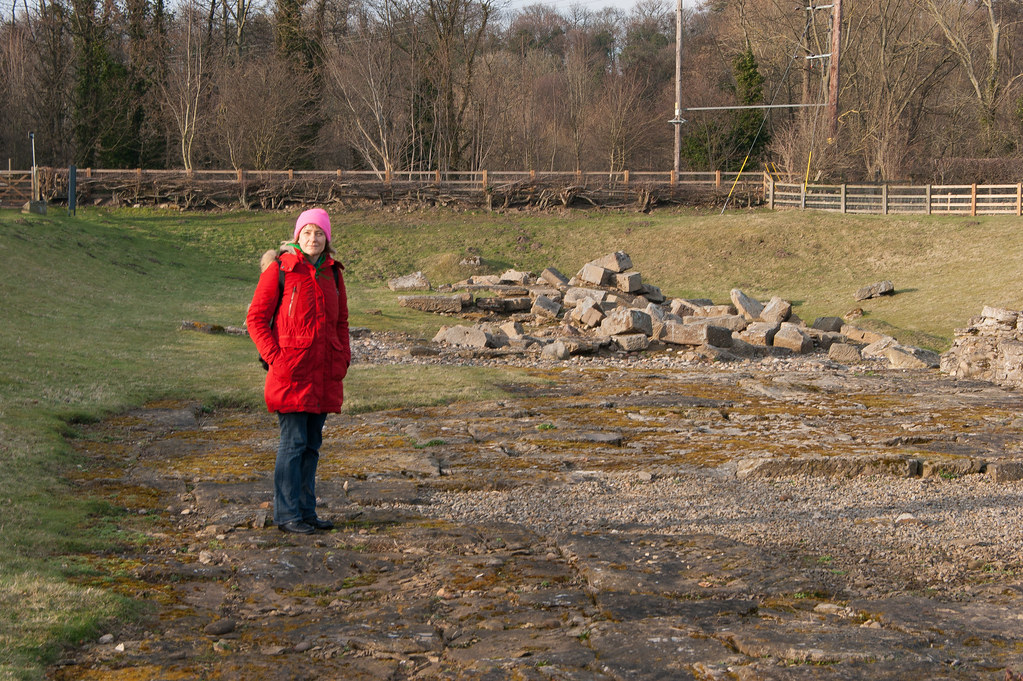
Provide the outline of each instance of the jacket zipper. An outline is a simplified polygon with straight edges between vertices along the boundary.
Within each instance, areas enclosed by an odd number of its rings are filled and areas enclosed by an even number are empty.
[[[293,307],[297,291],[298,286],[294,284],[291,297],[289,302],[288,315],[290,318],[292,315]]]

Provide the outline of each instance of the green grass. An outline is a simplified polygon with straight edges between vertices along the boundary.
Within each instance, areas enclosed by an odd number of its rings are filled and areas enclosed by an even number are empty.
[[[132,539],[116,532],[117,510],[78,496],[61,473],[77,463],[66,439],[76,437],[77,425],[157,399],[190,399],[211,407],[226,405],[262,409],[262,374],[248,339],[179,331],[183,319],[240,326],[256,279],[260,253],[290,235],[293,213],[184,214],[149,210],[87,210],[70,219],[57,210],[45,217],[0,210],[0,310],[0,462],[0,609],[0,677],[36,679],[61,645],[98,634],[107,619],[136,616],[136,606],[105,591],[73,586],[58,555],[75,551],[98,552]],[[476,272],[460,263],[467,254],[481,257],[480,274],[512,268],[537,272],[550,265],[571,276],[587,261],[617,249],[627,251],[645,280],[669,294],[726,301],[733,286],[763,300],[777,294],[794,302],[796,312],[806,320],[864,307],[864,325],[889,331],[904,341],[941,350],[950,342],[952,331],[987,304],[1020,309],[1023,297],[1015,283],[1023,265],[1023,235],[1016,218],[969,218],[841,216],[812,213],[739,212],[723,216],[660,212],[652,214],[589,212],[539,215],[428,210],[417,212],[352,212],[334,217],[334,244],[347,268],[352,324],[431,338],[439,326],[453,320],[405,310],[385,285],[388,278],[422,269],[435,285],[456,281]],[[347,408],[353,412],[499,397],[502,383],[524,379],[508,369],[355,366],[346,384]],[[898,295],[857,304],[851,296],[860,285],[892,279]]]

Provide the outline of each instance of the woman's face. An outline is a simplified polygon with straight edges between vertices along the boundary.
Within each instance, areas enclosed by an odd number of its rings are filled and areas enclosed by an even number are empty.
[[[314,224],[306,224],[300,231],[298,237],[298,242],[303,252],[312,259],[318,258],[323,252],[326,246],[327,239],[325,234],[321,228]]]

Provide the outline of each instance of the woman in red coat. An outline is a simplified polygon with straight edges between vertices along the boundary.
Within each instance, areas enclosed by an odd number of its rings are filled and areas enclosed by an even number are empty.
[[[351,359],[346,291],[341,273],[343,267],[333,259],[330,219],[326,211],[317,208],[303,212],[297,219],[292,242],[284,242],[278,252],[270,251],[263,257],[263,268],[246,320],[247,328],[261,356],[269,365],[265,386],[265,398],[268,409],[278,414],[280,437],[274,476],[274,521],[281,531],[305,534],[333,528],[333,523],[316,515],[315,479],[326,414],[340,412],[343,400],[343,382]]]

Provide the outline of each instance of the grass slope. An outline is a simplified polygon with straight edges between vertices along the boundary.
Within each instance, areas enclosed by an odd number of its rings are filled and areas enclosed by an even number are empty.
[[[59,645],[93,635],[105,618],[133,616],[136,606],[103,591],[73,586],[61,553],[105,549],[130,539],[117,534],[117,510],[101,500],[77,498],[60,473],[77,464],[67,444],[78,423],[157,399],[192,399],[209,406],[229,404],[260,408],[262,374],[248,339],[178,331],[181,320],[240,325],[255,282],[259,254],[291,234],[292,214],[183,214],[148,211],[84,210],[73,220],[56,211],[45,217],[0,210],[0,254],[5,266],[0,282],[0,459],[5,473],[0,478],[0,610],[0,677],[38,678]],[[1016,218],[923,218],[751,212],[724,215],[571,213],[544,215],[395,210],[335,215],[334,240],[346,265],[353,325],[409,331],[429,338],[446,319],[404,311],[384,283],[391,277],[422,269],[435,284],[454,282],[476,271],[460,264],[467,254],[481,257],[484,272],[555,267],[571,276],[587,261],[617,249],[628,252],[645,279],[670,294],[726,301],[733,286],[761,299],[779,295],[793,301],[803,319],[848,312],[856,288],[884,278],[896,283],[897,296],[863,303],[865,324],[883,328],[909,342],[943,350],[953,331],[986,304],[1023,308],[1023,295],[1015,285],[1023,263],[1023,237]],[[355,367],[346,385],[349,409],[356,411],[495,396],[512,372],[422,367]]]

